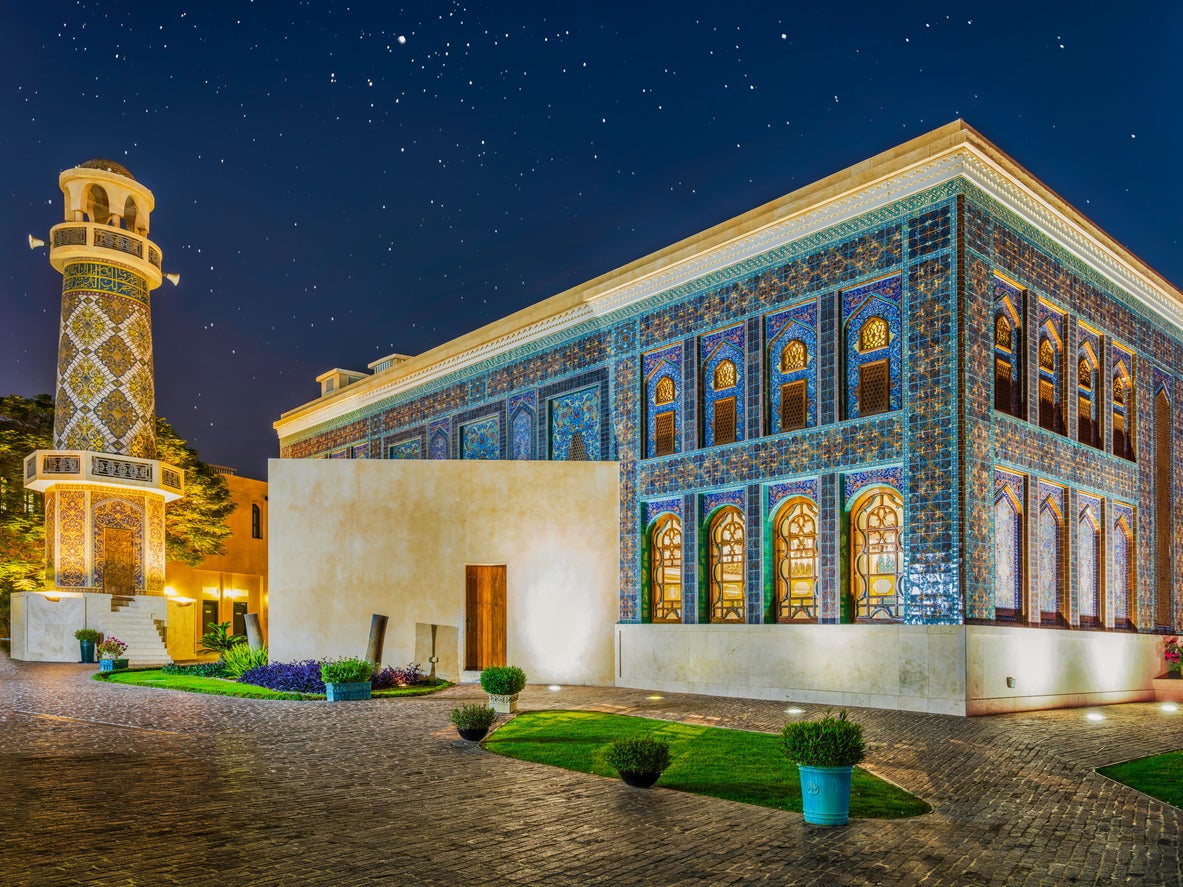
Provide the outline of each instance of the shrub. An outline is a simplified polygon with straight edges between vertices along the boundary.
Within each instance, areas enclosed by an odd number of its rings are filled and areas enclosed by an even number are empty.
[[[848,720],[844,710],[834,717],[829,711],[819,720],[793,722],[786,724],[782,731],[782,746],[786,757],[800,765],[811,767],[825,767],[852,766],[862,761],[866,755],[861,726]]]
[[[215,653],[222,654],[230,648],[247,642],[246,636],[234,635],[229,632],[230,621],[220,623],[208,623],[206,627],[211,630],[202,635],[200,641],[202,645],[197,652],[202,653]]]
[[[179,675],[185,675],[199,677],[222,678],[227,676],[225,666],[220,662],[200,663],[187,665],[167,664],[161,669],[164,674]]]
[[[355,657],[344,657],[334,660],[324,660],[321,665],[321,678],[326,683],[340,683],[363,682],[369,681],[373,672],[373,664],[366,659]]]
[[[288,663],[272,663],[251,668],[239,678],[239,683],[246,683],[268,688],[276,691],[313,694],[325,694],[324,682],[321,678],[321,662],[314,660],[304,660]]]
[[[96,642],[100,639],[101,635],[98,630],[91,628],[82,628],[75,631],[74,636],[77,640],[82,641]]]
[[[488,729],[496,718],[496,713],[492,708],[482,704],[473,703],[452,709],[450,717],[452,724],[459,729]]]
[[[101,642],[96,649],[100,657],[104,659],[120,659],[128,646],[127,644],[114,637],[110,637]]]
[[[267,647],[263,647],[255,649],[245,644],[240,644],[227,649],[222,655],[221,661],[225,669],[227,676],[237,680],[247,671],[253,668],[266,665],[269,660]]]
[[[607,762],[620,773],[662,773],[670,764],[669,743],[647,736],[629,738],[614,740],[606,756]]]
[[[514,666],[490,666],[481,671],[480,682],[483,690],[489,695],[510,696],[519,693],[526,686],[526,676],[523,670]]]
[[[387,666],[380,671],[375,671],[371,679],[372,690],[384,690],[399,687],[412,686],[423,681],[423,672],[418,663],[411,663],[399,668]]]

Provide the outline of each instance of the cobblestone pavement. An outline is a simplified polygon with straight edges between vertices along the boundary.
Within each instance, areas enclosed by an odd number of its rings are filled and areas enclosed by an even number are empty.
[[[935,812],[903,821],[855,820],[845,828],[824,829],[805,825],[801,815],[664,790],[629,790],[621,782],[498,757],[458,739],[447,713],[460,700],[483,698],[477,686],[458,686],[436,696],[361,704],[243,700],[110,685],[89,680],[93,666],[13,662],[0,653],[0,795],[6,826],[0,836],[0,883],[7,885],[124,884],[717,884],[938,885],[1183,884],[1183,812],[1095,775],[1098,765],[1183,747],[1183,717],[1147,703],[1097,708],[1107,719],[1093,724],[1080,709],[969,719],[866,709],[855,712],[870,741],[868,768],[928,800]],[[522,694],[521,707],[593,709],[776,732],[785,720],[784,703],[666,694],[607,688],[530,688]]]

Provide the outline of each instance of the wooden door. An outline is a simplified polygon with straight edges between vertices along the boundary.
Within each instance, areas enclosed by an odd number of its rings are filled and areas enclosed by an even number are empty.
[[[492,665],[506,666],[506,565],[466,565],[466,611],[465,652],[466,670],[479,670]]]
[[[136,556],[136,547],[133,531],[127,529],[111,528],[103,528],[103,592],[108,594],[130,596],[135,594]]]

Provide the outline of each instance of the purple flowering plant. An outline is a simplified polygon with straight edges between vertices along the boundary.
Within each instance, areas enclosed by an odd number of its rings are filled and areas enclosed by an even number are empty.
[[[249,669],[239,678],[239,682],[256,685],[278,691],[314,694],[325,694],[325,686],[321,676],[321,663],[316,660],[302,660],[288,663],[273,663]]]
[[[397,667],[387,666],[379,671],[375,671],[371,678],[372,690],[384,690],[412,686],[423,681],[423,671],[418,663],[410,663],[405,666]]]

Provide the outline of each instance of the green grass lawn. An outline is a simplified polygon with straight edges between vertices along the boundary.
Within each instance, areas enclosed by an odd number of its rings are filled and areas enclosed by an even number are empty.
[[[1176,751],[1098,768],[1097,772],[1105,776],[1179,808],[1183,808],[1183,751]]]
[[[604,760],[612,739],[649,734],[670,743],[671,764],[657,784],[661,787],[798,812],[803,810],[797,768],[783,756],[779,735],[757,733],[592,712],[558,711],[521,713],[494,732],[483,744],[490,751],[511,757],[614,778],[617,773]],[[928,813],[932,807],[915,796],[856,767],[853,774],[850,815],[862,818],[898,818]]]
[[[266,688],[225,679],[201,677],[186,675],[168,675],[157,669],[97,672],[93,679],[116,683],[242,698],[258,698],[288,700],[324,700],[324,694],[305,694],[275,691]],[[442,680],[438,684],[374,691],[374,698],[386,698],[424,695],[436,692],[451,685]]]

